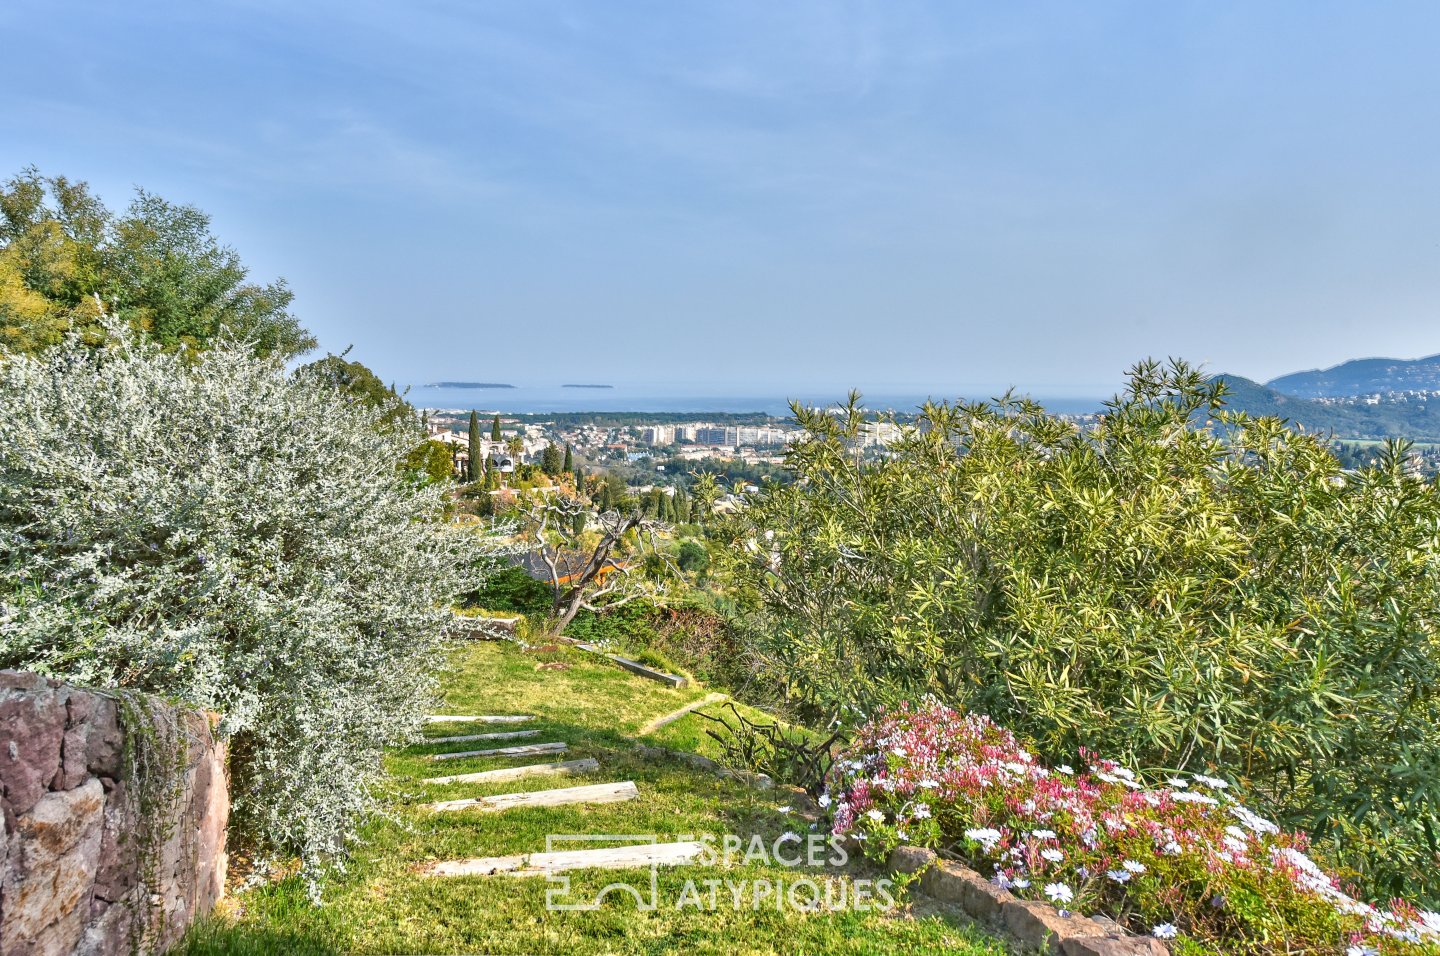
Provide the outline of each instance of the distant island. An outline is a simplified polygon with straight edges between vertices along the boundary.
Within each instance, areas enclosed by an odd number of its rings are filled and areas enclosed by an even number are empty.
[[[517,387],[511,384],[479,382],[439,382],[428,384],[426,388],[450,388],[473,389],[513,389]]]
[[[604,384],[563,384],[562,388],[595,389],[613,389],[614,385]]]

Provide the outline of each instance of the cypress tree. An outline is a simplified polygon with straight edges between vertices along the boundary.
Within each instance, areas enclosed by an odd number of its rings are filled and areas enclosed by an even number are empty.
[[[478,415],[473,409],[469,416],[468,445],[469,458],[467,472],[467,481],[474,482],[480,480],[483,475],[483,463],[479,430]]]
[[[502,438],[499,414],[496,414],[493,420],[491,434],[491,442],[500,442]]]
[[[574,470],[573,456],[571,444],[567,443],[564,455],[563,470],[569,472]]]

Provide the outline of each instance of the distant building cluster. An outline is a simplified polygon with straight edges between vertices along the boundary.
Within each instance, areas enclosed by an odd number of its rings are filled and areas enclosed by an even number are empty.
[[[501,440],[491,441],[492,418],[483,418],[480,448],[488,463],[506,473],[523,464],[537,462],[547,445],[569,446],[578,461],[596,464],[607,462],[632,462],[649,457],[673,457],[685,460],[728,459],[757,463],[781,464],[786,448],[802,434],[798,426],[781,424],[731,425],[704,421],[610,426],[592,423],[573,425],[550,422],[525,422],[501,417]],[[469,456],[468,412],[434,411],[429,422],[430,437],[450,446],[458,473],[464,473]],[[877,422],[864,425],[856,443],[865,448],[884,446],[900,438],[901,429],[894,424]],[[512,440],[520,439],[520,454],[512,454]]]
[[[640,438],[646,444],[657,447],[684,444],[736,447],[745,446],[763,446],[782,447],[791,442],[797,434],[796,429],[770,426],[727,426],[696,422],[687,424],[646,426],[640,430]]]

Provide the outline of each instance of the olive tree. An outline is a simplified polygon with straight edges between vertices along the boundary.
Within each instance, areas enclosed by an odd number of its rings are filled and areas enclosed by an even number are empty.
[[[798,706],[825,720],[928,694],[992,716],[1059,758],[1087,745],[1156,768],[1212,768],[1247,785],[1256,800],[1365,870],[1371,892],[1440,896],[1440,492],[1407,472],[1403,444],[1388,448],[1373,468],[1344,473],[1321,438],[1223,409],[1224,387],[1185,365],[1145,363],[1132,370],[1129,388],[1093,422],[1067,421],[1027,401],[927,406],[884,455],[867,461],[857,453],[867,417],[855,396],[838,414],[795,409],[808,435],[788,455],[795,482],[766,489],[725,526],[728,578],[750,611],[749,644]]]
[[[665,599],[664,580],[679,573],[659,544],[670,528],[662,523],[645,517],[640,511],[595,510],[586,499],[564,493],[528,495],[518,501],[512,515],[518,522],[519,539],[543,568],[553,601],[546,626],[550,634],[560,636],[581,610],[600,612],[643,599],[658,601]]]
[[[433,703],[450,601],[489,544],[445,522],[443,489],[405,476],[401,461],[423,436],[305,371],[288,376],[278,359],[257,357],[252,343],[222,340],[202,354],[177,353],[112,321],[105,346],[89,348],[76,337],[34,355],[0,354],[0,663],[91,685],[139,688],[217,710],[230,745],[235,835],[262,856],[299,854],[312,876],[340,853],[373,802],[383,746],[416,739],[421,716]]]

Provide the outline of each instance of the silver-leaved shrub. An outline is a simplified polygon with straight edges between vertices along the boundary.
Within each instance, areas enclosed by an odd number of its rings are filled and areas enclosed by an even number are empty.
[[[450,597],[470,586],[487,542],[444,522],[444,491],[404,475],[397,465],[419,438],[409,426],[382,425],[379,416],[313,378],[252,354],[246,343],[222,343],[202,354],[168,352],[116,326],[111,345],[97,351],[74,340],[35,356],[0,355],[0,663],[90,685],[132,687],[160,693],[217,711],[231,746],[233,833],[262,858],[298,854],[313,877],[326,861],[335,861],[373,803],[383,747],[415,738],[420,717],[432,703]]]

